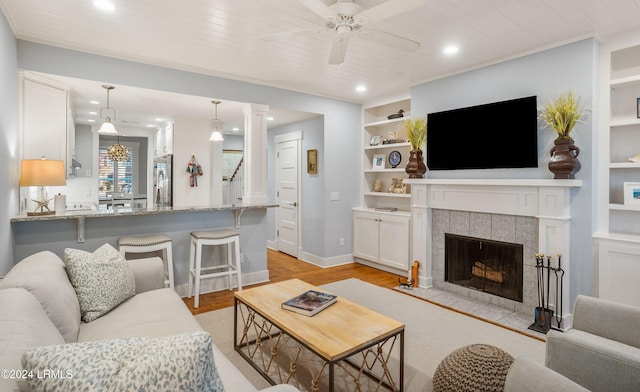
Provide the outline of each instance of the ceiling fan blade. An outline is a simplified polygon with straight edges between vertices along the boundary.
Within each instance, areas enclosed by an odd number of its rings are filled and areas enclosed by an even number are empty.
[[[331,48],[329,60],[329,65],[335,65],[342,64],[344,61],[348,44],[349,43],[350,35],[348,34],[339,34],[334,40]]]
[[[360,30],[358,33],[358,37],[364,39],[372,41],[399,49],[408,52],[416,50],[421,46],[420,42],[404,37],[399,36],[394,34],[375,29],[369,27],[369,28]]]
[[[335,15],[330,9],[327,5],[320,0],[299,0],[300,3],[324,19],[334,17]]]
[[[389,18],[398,14],[412,10],[425,4],[425,0],[388,0],[378,5],[360,12],[357,16],[357,18],[361,18],[370,23],[375,23],[378,21]]]
[[[308,29],[286,32],[282,32],[264,35],[260,38],[265,41],[270,41],[291,38],[305,36],[310,36],[324,34],[331,30],[324,28],[312,28]]]

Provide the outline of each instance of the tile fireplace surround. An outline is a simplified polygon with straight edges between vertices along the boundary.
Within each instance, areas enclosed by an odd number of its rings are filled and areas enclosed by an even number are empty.
[[[562,301],[563,317],[562,329],[572,326],[569,295],[570,291],[570,189],[583,185],[580,180],[485,179],[411,179],[404,181],[411,186],[412,240],[412,260],[420,261],[419,280],[420,287],[435,287],[467,296],[515,311],[532,314],[534,308],[538,306],[535,261],[534,253],[552,254],[552,266],[557,266],[557,254],[562,253],[562,266],[565,271]],[[446,232],[493,240],[519,243],[524,245],[523,296],[521,303],[444,282],[444,236]],[[549,307],[555,309],[555,291],[552,283]]]

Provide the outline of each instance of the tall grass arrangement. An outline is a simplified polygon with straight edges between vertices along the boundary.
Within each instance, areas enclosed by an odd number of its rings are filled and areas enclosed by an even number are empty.
[[[425,117],[420,117],[416,118],[410,118],[405,120],[403,124],[403,128],[406,136],[411,146],[412,151],[416,151],[421,150],[422,145],[425,143],[426,139],[427,126],[427,122]]]
[[[586,111],[584,105],[579,97],[572,91],[558,96],[545,104],[540,115],[541,120],[548,126],[555,130],[558,136],[555,140],[573,140],[570,134],[576,124],[582,121],[586,115]]]

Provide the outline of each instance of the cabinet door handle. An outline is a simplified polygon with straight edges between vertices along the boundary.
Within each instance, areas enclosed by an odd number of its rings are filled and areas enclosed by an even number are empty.
[[[297,206],[297,202],[289,202],[288,204],[295,207]]]

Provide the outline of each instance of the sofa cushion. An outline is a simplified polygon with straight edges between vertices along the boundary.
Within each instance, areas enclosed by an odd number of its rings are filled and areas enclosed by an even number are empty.
[[[203,330],[180,297],[171,288],[164,288],[135,295],[102,317],[88,323],[82,323],[78,337],[79,342],[109,339],[143,337],[158,337],[198,331]]]
[[[22,354],[27,350],[45,345],[59,345],[65,342],[63,337],[47,315],[36,297],[28,291],[22,288],[0,289],[0,370],[17,370],[22,368],[21,363]],[[24,382],[2,376],[0,380],[0,391],[17,391]]]
[[[61,373],[54,377],[40,377],[27,380],[31,391],[48,391],[55,390],[66,391],[95,390],[126,391],[144,390],[149,391],[225,391],[215,367],[211,336],[202,330],[194,333],[158,338],[140,338],[108,340],[42,347],[27,351],[22,360],[24,368],[36,374],[42,374],[55,368]]]
[[[19,287],[26,289],[36,297],[49,318],[60,332],[66,342],[73,342],[77,340],[80,322],[80,309],[76,293],[67,276],[64,264],[60,258],[52,252],[44,251],[27,257],[14,266],[0,283],[0,289]]]
[[[64,254],[64,262],[67,268],[67,273],[77,295],[81,311],[82,320],[86,322],[92,321],[102,316],[127,299],[135,295],[135,279],[133,273],[124,257],[114,248],[109,244],[105,244],[92,253],[78,249],[66,248]]]

